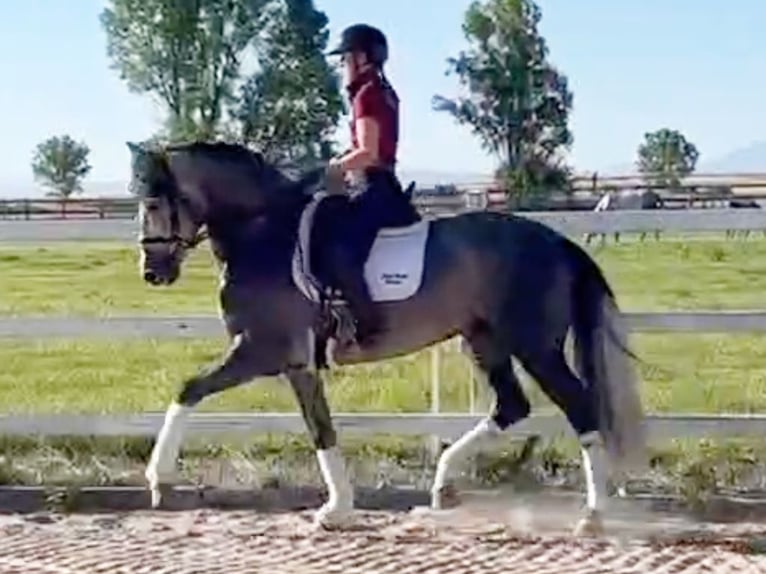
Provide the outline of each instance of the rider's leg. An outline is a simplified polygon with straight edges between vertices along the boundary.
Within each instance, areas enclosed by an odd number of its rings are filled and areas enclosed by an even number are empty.
[[[352,236],[337,242],[333,245],[331,254],[333,261],[334,278],[348,303],[352,314],[356,322],[356,335],[357,343],[361,345],[371,343],[374,336],[379,333],[382,327],[382,319],[379,311],[370,295],[364,275],[364,266],[365,258],[361,256]]]
[[[337,223],[340,229],[336,230],[335,239],[332,243],[330,253],[334,281],[343,293],[357,324],[357,340],[358,344],[371,343],[373,337],[381,330],[382,322],[379,310],[371,298],[364,275],[364,267],[369,250],[375,237],[373,215],[367,207],[366,192],[354,198],[346,217]]]

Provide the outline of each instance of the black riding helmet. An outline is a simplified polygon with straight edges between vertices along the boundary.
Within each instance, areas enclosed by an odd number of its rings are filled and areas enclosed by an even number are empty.
[[[327,54],[332,55],[340,55],[354,51],[359,51],[366,54],[371,63],[381,66],[388,60],[388,43],[386,37],[383,32],[376,28],[366,24],[356,24],[346,28],[341,35],[341,40],[338,46]]]

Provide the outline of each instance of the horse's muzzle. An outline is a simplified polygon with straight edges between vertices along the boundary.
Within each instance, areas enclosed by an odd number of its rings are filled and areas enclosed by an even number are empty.
[[[152,270],[146,270],[143,274],[144,281],[153,285],[159,285],[161,282],[161,280],[157,274]]]
[[[145,282],[153,286],[170,285],[174,283],[178,278],[180,274],[180,263],[176,258],[167,255],[163,256],[158,256],[154,254],[151,256],[146,256],[142,266],[142,275]]]

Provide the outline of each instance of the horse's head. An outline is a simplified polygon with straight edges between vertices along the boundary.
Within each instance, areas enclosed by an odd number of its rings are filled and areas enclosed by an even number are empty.
[[[195,142],[164,147],[156,150],[132,143],[128,144],[132,158],[132,191],[139,198],[140,240],[142,249],[141,272],[147,282],[157,285],[170,285],[177,279],[185,254],[204,237],[199,230],[204,226],[212,241],[220,241],[222,236],[229,236],[240,225],[248,225],[253,221],[292,212],[298,213],[322,179],[320,171],[309,173],[297,180],[290,179],[258,153],[242,145],[222,142]]]
[[[131,153],[131,190],[139,200],[139,220],[140,224],[139,241],[141,248],[140,271],[145,281],[153,285],[170,285],[178,279],[182,263],[189,249],[193,248],[202,238],[200,230],[204,222],[204,203],[201,197],[194,197],[180,188],[166,151],[149,149],[139,144],[127,143]]]

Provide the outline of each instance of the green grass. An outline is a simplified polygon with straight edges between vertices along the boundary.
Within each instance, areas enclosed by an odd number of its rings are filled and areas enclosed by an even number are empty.
[[[135,247],[124,243],[53,243],[43,246],[1,246],[0,252],[0,315],[57,314],[95,315],[173,313],[202,314],[216,312],[217,269],[207,247],[199,248],[186,264],[180,282],[169,288],[148,287],[139,277]],[[664,310],[702,308],[761,308],[766,301],[766,240],[730,241],[696,239],[687,243],[675,241],[637,243],[633,242],[592,250],[613,284],[623,307],[629,310]]]
[[[222,340],[164,341],[94,341],[90,340],[50,341],[43,339],[37,342],[3,342],[0,346],[0,395],[4,411],[130,411],[163,409],[181,381],[223,351]],[[149,288],[139,277],[134,246],[114,243],[69,243],[40,246],[5,246],[0,251],[0,315],[30,315],[216,314],[217,270],[207,248],[200,248],[190,259],[178,284],[168,288]],[[688,242],[633,242],[593,249],[626,310],[719,309],[756,309],[766,304],[766,241],[695,240]],[[642,367],[643,391],[650,410],[760,412],[766,408],[766,344],[761,336],[737,335],[684,335],[644,334],[634,336],[634,346],[646,363]],[[328,392],[335,410],[382,411],[423,411],[430,405],[429,361],[423,352],[392,361],[341,369],[328,378]],[[224,393],[202,404],[207,409],[293,410],[295,405],[289,390],[280,381],[268,380]],[[442,374],[442,409],[463,410],[468,407],[467,362],[461,355],[447,355]],[[536,404],[544,403],[534,384],[529,390]]]
[[[136,248],[122,243],[83,243],[50,244],[43,246],[1,246],[0,255],[0,315],[77,315],[88,316],[172,314],[215,314],[217,310],[216,292],[218,280],[215,262],[207,248],[199,248],[184,268],[182,280],[171,288],[151,288],[139,278]]]
[[[164,409],[181,381],[223,351],[222,340],[163,341],[43,340],[32,342],[0,342],[0,412],[131,412]],[[199,249],[186,265],[180,283],[170,288],[148,288],[139,277],[134,246],[106,243],[72,243],[41,246],[3,246],[0,251],[0,315],[93,315],[216,314],[217,269],[206,247]],[[696,309],[758,309],[766,306],[766,240],[729,241],[696,238],[692,241],[633,242],[591,249],[613,285],[623,309],[633,311]],[[716,335],[640,334],[633,337],[633,345],[645,363],[641,367],[642,389],[647,410],[665,412],[766,412],[766,340],[756,335]],[[327,377],[328,394],[334,411],[416,412],[430,409],[430,383],[428,351],[390,361],[341,369]],[[294,399],[284,382],[268,379],[233,390],[204,401],[203,410],[296,411]],[[446,352],[442,367],[441,403],[444,411],[467,410],[469,399],[467,359],[453,352]],[[712,480],[704,461],[717,460],[709,449],[689,451],[685,445],[672,455],[664,454],[667,467],[678,476],[693,475],[698,482]],[[395,458],[413,445],[408,441],[393,441],[379,447]],[[535,385],[524,379],[534,404],[538,408],[550,407]],[[17,477],[18,467],[6,467],[0,455],[0,482]],[[369,449],[380,441],[365,439],[358,448]],[[147,444],[130,447],[143,458]],[[488,403],[488,393],[481,393],[483,409]],[[67,457],[56,450],[55,462]],[[44,477],[55,471],[35,471]]]
[[[4,411],[17,412],[133,412],[164,409],[182,380],[216,357],[222,348],[221,341],[142,341],[120,342],[74,340],[0,345],[0,394]],[[748,336],[642,335],[636,337],[635,346],[645,364],[641,366],[642,389],[647,407],[654,411],[703,412],[766,412],[766,344],[757,338]],[[429,363],[426,351],[391,361],[345,368],[331,373],[326,380],[330,400],[334,410],[408,412],[427,411],[431,407]],[[293,411],[296,405],[287,384],[277,379],[266,379],[213,396],[200,406],[204,410]],[[469,405],[468,363],[466,358],[446,349],[442,366],[441,404],[444,411],[466,411]],[[525,380],[534,404],[542,408],[548,406],[536,385]]]

